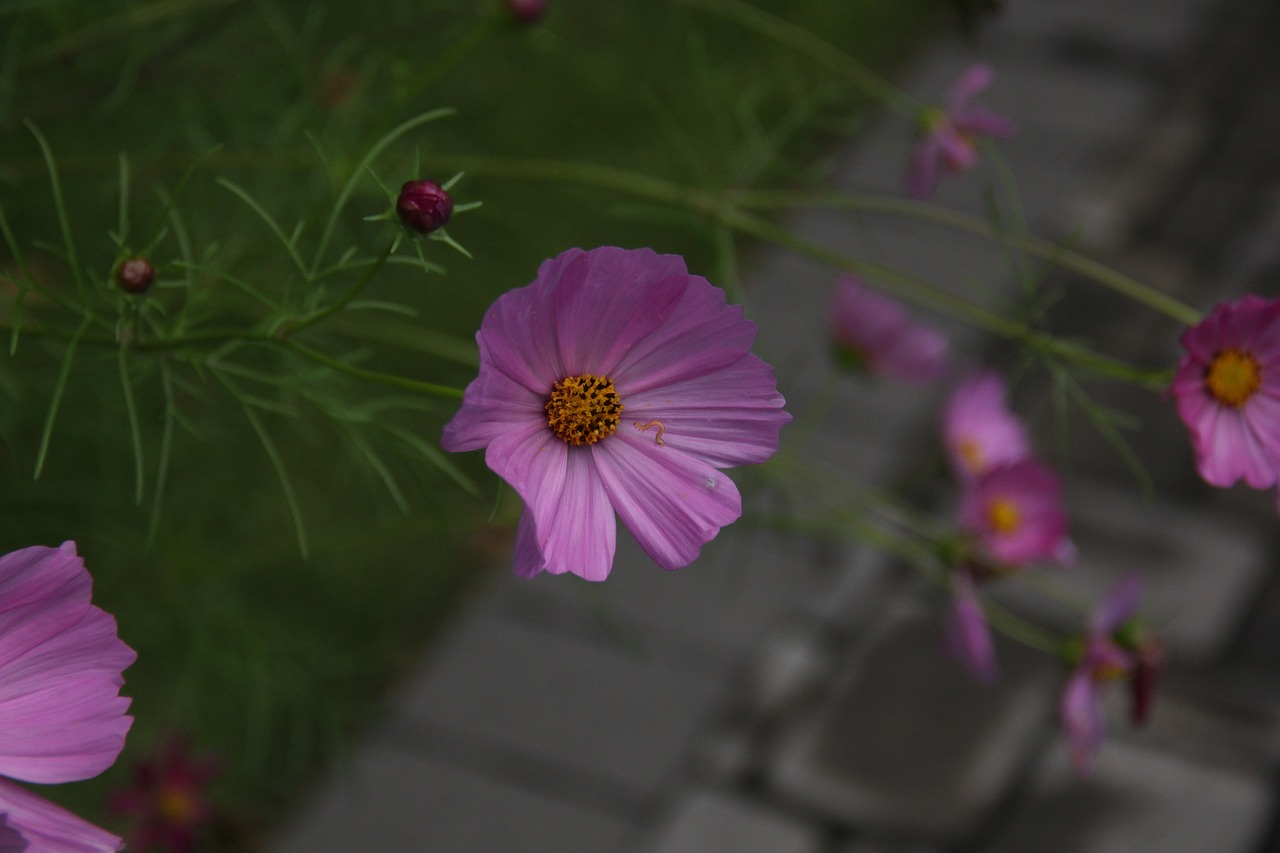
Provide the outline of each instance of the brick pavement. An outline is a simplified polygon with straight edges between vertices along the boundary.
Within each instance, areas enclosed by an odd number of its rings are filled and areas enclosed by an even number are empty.
[[[1139,451],[1159,489],[1145,501],[1118,456],[1096,440],[1073,440],[1068,458],[1075,535],[1085,559],[1064,582],[1093,595],[1129,569],[1149,575],[1152,610],[1169,639],[1172,667],[1151,728],[1137,733],[1115,726],[1090,781],[1071,777],[1053,719],[1060,670],[1043,656],[1002,644],[1003,679],[993,691],[978,687],[939,652],[937,594],[887,556],[740,524],[722,533],[695,567],[671,574],[655,569],[623,535],[610,582],[592,587],[569,577],[523,580],[502,574],[425,657],[420,673],[400,691],[387,718],[319,790],[272,847],[277,853],[370,850],[669,853],[815,853],[1255,851],[1272,842],[1280,748],[1280,594],[1271,496],[1206,490],[1195,478],[1185,439],[1168,403],[1124,393],[1104,400],[1133,408],[1147,419]],[[1075,236],[1083,249],[1201,306],[1246,289],[1272,294],[1280,256],[1280,61],[1270,50],[1280,36],[1280,10],[1269,0],[1011,0],[976,44],[944,41],[925,52],[903,78],[912,92],[936,92],[977,55],[994,61],[1001,74],[985,102],[1018,118],[1020,134],[1003,146],[1036,233]],[[803,453],[864,483],[888,485],[930,450],[941,393],[842,381],[829,416]],[[825,346],[810,331],[822,327],[828,272],[799,257],[765,252],[751,273],[749,311],[761,325],[760,350],[779,367],[781,389],[798,411],[829,383]],[[791,223],[809,238],[896,265],[956,290],[1013,288],[1000,253],[966,238],[907,224],[807,211]],[[1109,351],[1147,364],[1171,364],[1178,330],[1163,320],[1135,322],[1114,299],[1064,279],[1059,331],[1091,334]],[[842,187],[898,192],[909,126],[886,120],[837,173]],[[979,175],[944,183],[940,202],[982,213]],[[969,364],[998,353],[970,331],[951,328]],[[1019,411],[1044,413],[1045,389],[1029,382],[1018,389]],[[1013,607],[1035,607],[1025,594],[1011,589],[1004,598]],[[1036,416],[1037,439],[1051,440],[1051,418]],[[1088,424],[1072,421],[1072,435],[1088,435]]]

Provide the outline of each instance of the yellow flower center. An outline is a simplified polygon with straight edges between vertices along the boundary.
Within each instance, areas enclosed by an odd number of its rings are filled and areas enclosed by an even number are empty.
[[[978,442],[970,438],[962,438],[955,445],[956,451],[963,465],[970,473],[977,474],[981,472],[984,464],[982,449]]]
[[[571,445],[580,446],[593,444],[615,432],[623,407],[612,380],[590,374],[568,377],[556,383],[545,405],[549,426],[556,435]]]
[[[187,824],[195,818],[196,812],[196,807],[190,792],[184,789],[173,787],[162,790],[159,794],[156,802],[158,814],[171,824]]]
[[[1258,362],[1250,353],[1234,349],[1222,351],[1216,354],[1206,370],[1204,383],[1207,390],[1219,403],[1234,408],[1239,408],[1259,389],[1262,379]]]
[[[997,497],[989,501],[986,508],[988,521],[992,528],[999,534],[1005,535],[1015,532],[1021,524],[1021,514],[1016,504],[1012,501],[1003,497]]]

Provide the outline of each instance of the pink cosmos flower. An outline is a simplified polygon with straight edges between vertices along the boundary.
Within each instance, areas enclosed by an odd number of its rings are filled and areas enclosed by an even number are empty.
[[[517,529],[515,572],[520,575],[572,572],[588,580],[603,580],[609,573],[615,549],[616,513],[657,565],[670,570],[690,564],[704,544],[742,513],[740,495],[722,468],[767,460],[778,448],[780,428],[789,421],[772,368],[748,352],[757,328],[707,280],[689,274],[681,257],[604,246],[590,251],[572,249],[542,264],[533,283],[506,293],[488,310],[477,336],[481,358],[480,374],[466,389],[461,409],[444,430],[442,445],[451,452],[485,448],[487,465],[513,487],[526,504]]]
[[[1234,302],[1218,304],[1206,319],[1186,330],[1180,341],[1185,350],[1171,388],[1179,414],[1191,433],[1198,471],[1203,479],[1215,486],[1228,487],[1241,478],[1253,489],[1274,486],[1280,476],[1280,300],[1247,295]]]
[[[944,95],[944,105],[925,111],[921,117],[921,136],[913,150],[906,178],[907,193],[913,198],[922,199],[931,196],[937,185],[940,168],[956,174],[970,169],[977,163],[978,153],[975,140],[979,135],[1003,139],[1012,135],[1015,129],[1010,120],[985,108],[971,105],[970,100],[990,86],[995,73],[987,63],[975,63],[965,69]]]
[[[961,567],[951,573],[952,606],[948,615],[947,632],[948,648],[975,677],[987,685],[993,683],[999,675],[993,640],[981,603],[978,597],[973,576],[969,568]]]
[[[219,772],[215,763],[193,757],[184,738],[172,738],[162,744],[154,755],[139,761],[135,766],[131,787],[114,793],[108,804],[113,812],[134,817],[135,823],[128,835],[128,849],[143,851],[157,849],[171,853],[187,853],[195,848],[201,831],[215,816],[214,807],[204,793],[208,784]]]
[[[1067,534],[1067,517],[1063,507],[1061,483],[1054,472],[1037,460],[1029,458],[999,466],[964,484],[959,511],[961,526],[975,541],[983,557],[992,558],[1003,567],[1020,568],[1035,562],[1046,561],[1067,564],[1074,560],[1075,549]]]
[[[855,276],[843,276],[837,281],[830,308],[831,326],[838,350],[844,361],[890,379],[911,382],[927,381],[938,377],[944,371],[948,345],[946,337],[935,329],[912,322],[903,306],[894,299],[870,290]]]
[[[1135,725],[1145,722],[1161,669],[1162,655],[1160,644],[1138,624],[1131,620],[1142,594],[1141,578],[1129,576],[1113,589],[1092,617],[1088,633],[1079,640],[1078,658],[1060,701],[1060,719],[1068,737],[1073,766],[1080,775],[1088,775],[1105,734],[1105,720],[1102,708],[1102,687],[1119,679],[1130,679],[1132,687],[1131,717]]]
[[[972,376],[954,391],[945,408],[942,421],[943,439],[951,465],[961,481],[974,477],[1001,465],[1019,461],[1031,455],[1024,425],[1009,410],[1006,404],[1006,387],[1002,378],[993,371]]]
[[[90,603],[91,579],[71,541],[58,548],[28,547],[0,558],[0,775],[34,783],[58,783],[94,777],[115,762],[133,718],[125,715],[130,699],[119,696],[123,670],[133,663],[136,654],[118,638],[115,619]],[[0,780],[0,842],[20,842],[23,846],[0,846],[0,850],[113,851],[121,848],[121,840],[7,780]]]

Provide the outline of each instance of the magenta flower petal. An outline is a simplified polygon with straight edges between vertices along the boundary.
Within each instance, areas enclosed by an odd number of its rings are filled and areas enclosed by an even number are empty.
[[[953,126],[941,128],[935,133],[939,145],[938,156],[939,162],[948,170],[954,173],[967,171],[975,166],[978,160],[978,151],[972,140]]]
[[[1067,534],[1068,521],[1062,502],[1061,482],[1053,471],[1034,459],[1024,459],[1019,462],[1003,465],[965,483],[959,511],[961,525],[976,541],[986,554],[1005,566],[1022,567],[1039,561],[1055,561],[1072,552]]]
[[[1087,669],[1079,668],[1070,676],[1060,703],[1060,720],[1068,738],[1073,767],[1079,775],[1086,775],[1090,772],[1094,758],[1105,736],[1105,722],[1098,693],[1091,673]]]
[[[946,367],[947,339],[935,329],[912,322],[903,306],[892,298],[869,290],[854,276],[843,276],[836,283],[830,306],[830,324],[837,347],[851,354],[865,365],[871,373],[897,380],[915,382],[933,379],[940,375]]]
[[[982,107],[970,107],[951,116],[951,124],[960,133],[975,136],[986,136],[998,139],[1008,139],[1016,133],[1016,126],[1009,118]]]
[[[59,548],[31,547],[0,557],[0,774],[28,781],[51,783],[90,778],[114,763],[132,721],[125,713],[131,700],[119,695],[122,670],[132,663],[136,654],[117,637],[115,619],[90,604],[91,580],[72,542]]]
[[[955,111],[963,108],[974,97],[989,87],[994,80],[995,73],[993,67],[987,62],[975,62],[966,67],[947,90],[944,96],[944,104],[949,111]]]
[[[952,573],[952,604],[947,623],[948,644],[952,651],[971,673],[982,682],[988,684],[994,683],[998,676],[998,668],[992,635],[970,573],[962,569]]]
[[[935,191],[939,176],[939,155],[942,147],[936,135],[930,134],[922,138],[913,146],[905,181],[907,194],[912,198],[921,200],[929,198]]]
[[[1206,319],[1187,329],[1180,340],[1184,349],[1171,389],[1178,412],[1190,432],[1198,473],[1210,484],[1224,488],[1242,479],[1253,488],[1267,488],[1277,483],[1280,473],[1280,299],[1266,300],[1252,295],[1217,305]]]
[[[9,849],[57,853],[103,853],[125,849],[122,840],[12,782],[0,778],[0,813],[5,826],[20,833],[25,845],[21,847],[0,847],[0,851]],[[0,834],[0,840],[11,841],[11,833]]]
[[[1006,384],[997,373],[987,372],[972,377],[960,385],[952,394],[943,413],[942,428],[944,442],[951,465],[961,480],[979,475],[988,470],[1029,457],[1030,449],[1024,426],[1006,407]]]
[[[702,545],[716,536],[720,528],[736,520],[741,515],[741,498],[732,481],[719,470],[688,454],[673,452],[645,438],[628,435],[616,441],[602,442],[597,457],[599,474],[619,516],[648,555],[662,568],[670,570],[687,565],[696,558]]]
[[[615,551],[616,524],[611,506],[597,473],[593,452],[574,453],[547,428],[530,430],[527,426],[524,432],[501,437],[490,444],[485,458],[489,466],[513,486],[526,504],[525,537],[531,532],[526,528],[531,521],[533,539],[542,562],[541,568],[553,574],[571,572],[589,580],[602,580],[607,576]],[[522,573],[530,572],[533,564],[528,560],[527,541],[520,545]]]
[[[447,450],[486,449],[486,463],[518,492],[526,505],[516,535],[516,573],[527,576],[571,571],[593,581],[606,578],[614,556],[617,514],[658,563],[669,570],[690,563],[702,545],[740,514],[740,499],[733,484],[717,468],[768,459],[777,449],[779,430],[788,420],[772,369],[749,353],[757,328],[703,278],[690,275],[679,257],[607,247],[589,251],[571,250],[543,264],[534,283],[501,296],[487,314],[479,334],[481,373],[467,388],[460,411],[446,427],[442,441]]]
[[[1137,611],[1144,589],[1144,584],[1140,575],[1129,574],[1113,587],[1093,617],[1092,631],[1097,634],[1108,635],[1114,632]]]

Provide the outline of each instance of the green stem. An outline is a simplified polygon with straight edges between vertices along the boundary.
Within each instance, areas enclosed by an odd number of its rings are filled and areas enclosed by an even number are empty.
[[[1202,314],[1191,306],[1068,248],[1037,237],[1002,229],[983,219],[928,203],[885,196],[840,193],[833,191],[765,191],[745,191],[734,198],[737,203],[745,208],[794,209],[798,207],[838,209],[880,213],[926,221],[1004,244],[1085,276],[1116,292],[1165,315],[1184,325],[1193,325],[1202,319]]]
[[[397,241],[393,239],[361,277],[355,282],[336,300],[324,308],[302,318],[283,325],[276,336],[283,338],[314,325],[341,311],[365,289],[386,262]]]
[[[738,0],[682,0],[687,4],[728,19],[765,37],[795,50],[844,78],[876,101],[914,113],[923,107],[915,99],[833,45],[812,32],[785,19]]]
[[[338,372],[378,384],[424,394],[452,399],[463,399],[463,390],[452,387],[419,381],[384,373],[364,369],[330,357],[291,340],[282,340],[277,343],[295,353]]]

